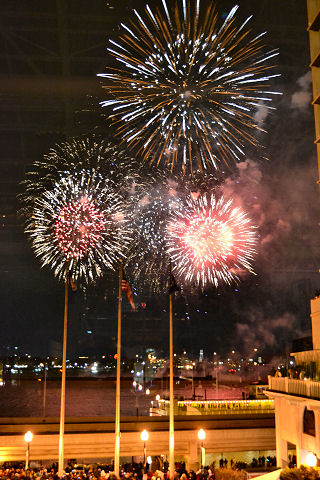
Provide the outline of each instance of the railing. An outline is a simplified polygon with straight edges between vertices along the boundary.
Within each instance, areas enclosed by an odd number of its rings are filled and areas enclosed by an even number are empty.
[[[302,380],[295,379],[291,379],[287,377],[276,377],[268,376],[269,388],[270,390],[275,391],[287,393],[299,396],[311,397],[320,399],[320,382],[312,381],[308,379]]]
[[[312,381],[314,382],[309,382],[311,383],[310,388],[310,396],[316,398],[320,398],[320,382],[316,382]]]
[[[274,413],[274,399],[259,399],[257,400],[218,400],[196,401],[177,401],[175,407],[175,413],[178,415],[196,415],[237,414]],[[169,408],[169,401],[161,399],[159,402],[154,402],[152,411],[161,415],[166,415]]]

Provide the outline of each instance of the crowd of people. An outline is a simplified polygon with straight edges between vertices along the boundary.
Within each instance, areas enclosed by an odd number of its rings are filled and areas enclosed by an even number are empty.
[[[113,465],[106,464],[91,466],[81,466],[68,464],[62,477],[58,477],[58,464],[55,463],[49,468],[42,467],[25,469],[23,465],[6,465],[0,466],[0,480],[57,480],[61,478],[68,480],[119,480],[113,470]],[[132,463],[123,465],[120,470],[120,480],[167,480],[170,478],[167,461],[162,468],[156,469],[153,472],[149,467],[144,473],[144,468],[142,463]],[[176,463],[175,474],[175,480],[215,480],[215,464],[203,468],[197,471],[187,471],[184,462]],[[259,459],[253,459],[251,464],[230,460],[230,468],[238,470],[243,470],[249,467],[268,467],[275,466],[275,457],[259,457]],[[220,469],[229,467],[227,459],[221,458],[219,462]]]

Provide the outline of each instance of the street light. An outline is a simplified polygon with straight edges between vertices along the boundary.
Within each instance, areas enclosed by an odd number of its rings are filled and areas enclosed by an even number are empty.
[[[43,369],[43,381],[44,379],[43,388],[43,417],[45,417],[46,405],[46,389],[47,377],[46,372],[47,364],[46,362],[44,363],[40,363],[40,367],[44,368]]]
[[[218,359],[217,354],[218,353],[214,352],[214,364],[216,367],[216,399],[218,399],[218,375],[219,363]]]
[[[195,399],[195,393],[194,378],[194,368],[196,364],[195,363],[194,361],[192,364],[192,397],[194,401]]]
[[[141,439],[144,443],[144,474],[146,471],[146,463],[147,459],[146,450],[146,443],[149,437],[149,435],[148,431],[144,429],[141,433]]]
[[[198,438],[201,442],[201,467],[204,467],[205,465],[205,449],[203,445],[203,441],[205,440],[206,436],[206,432],[202,429],[201,428],[198,432]]]
[[[315,467],[317,464],[317,456],[311,452],[309,452],[306,457],[306,464],[310,467]]]
[[[24,439],[27,443],[26,458],[25,467],[26,471],[29,467],[30,448],[30,444],[33,438],[33,435],[31,431],[27,431],[24,436]]]

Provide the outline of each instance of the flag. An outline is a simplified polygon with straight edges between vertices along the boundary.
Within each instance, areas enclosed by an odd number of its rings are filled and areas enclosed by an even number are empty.
[[[135,305],[133,299],[133,294],[129,284],[124,275],[123,275],[121,288],[122,286],[122,291],[126,292],[127,299],[131,306],[134,311],[135,309]]]
[[[75,281],[72,277],[72,273],[70,270],[68,274],[69,278],[69,286],[71,290],[72,293],[76,293],[78,289],[77,285]]]
[[[181,290],[182,289],[178,286],[174,277],[171,272],[170,277],[169,295],[175,292],[180,292]]]

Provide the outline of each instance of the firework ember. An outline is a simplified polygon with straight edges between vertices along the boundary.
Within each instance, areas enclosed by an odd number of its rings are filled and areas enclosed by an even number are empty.
[[[74,201],[63,207],[56,221],[56,229],[55,233],[59,248],[63,250],[64,254],[67,259],[73,258],[78,259],[83,258],[89,248],[94,248],[103,239],[103,232],[106,227],[106,223],[103,214],[98,210],[93,201],[86,198],[81,198],[80,200]]]
[[[210,167],[219,170],[232,167],[234,162],[241,159],[247,147],[259,145],[258,132],[262,130],[255,116],[262,103],[267,109],[274,92],[270,90],[269,81],[273,76],[268,60],[278,54],[275,50],[267,51],[262,42],[263,33],[253,37],[246,27],[250,18],[236,26],[235,15],[238,7],[234,7],[222,22],[213,3],[206,9],[200,5],[200,0],[178,0],[168,8],[166,1],[162,0],[162,6],[152,11],[148,5],[142,14],[134,10],[134,17],[128,26],[121,23],[122,33],[117,41],[112,40],[107,52],[114,57],[119,66],[102,74],[107,99],[101,105],[109,109],[108,117],[117,128],[117,133],[125,144],[150,163],[166,163],[172,170],[177,166],[184,171],[204,170]]]
[[[256,236],[255,231],[244,211],[237,207],[233,207],[231,200],[226,201],[222,198],[217,200],[213,195],[204,194],[195,198],[189,197],[185,206],[178,209],[173,213],[167,227],[167,248],[177,276],[182,277],[188,282],[203,286],[209,283],[213,283],[217,286],[222,283],[231,283],[238,280],[239,272],[246,270],[253,273],[251,263],[255,252]]]

